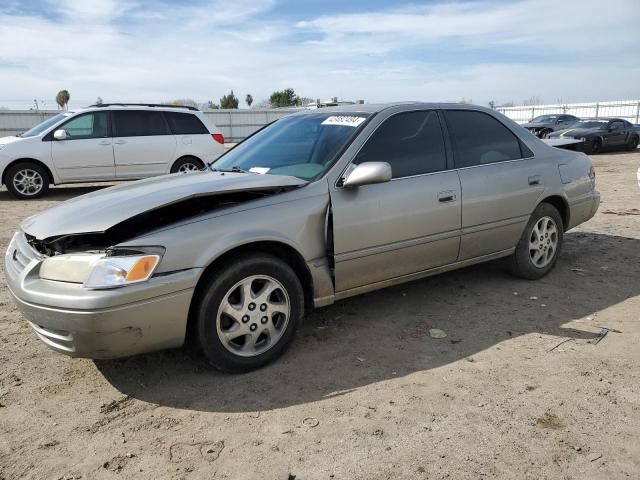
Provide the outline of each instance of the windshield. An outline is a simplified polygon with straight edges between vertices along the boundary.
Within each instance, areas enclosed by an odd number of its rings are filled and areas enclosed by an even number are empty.
[[[323,113],[288,116],[273,123],[238,145],[223,156],[212,165],[213,170],[226,170],[247,171],[261,174],[290,175],[306,180],[310,180],[319,177],[329,169],[338,154],[354,137],[367,118],[368,114],[358,113],[343,113],[339,114]]]
[[[46,120],[35,126],[29,130],[18,136],[22,137],[31,137],[36,136],[42,133],[52,126],[71,114],[73,112],[67,112],[58,114]]]
[[[602,128],[606,128],[608,121],[586,120],[582,120],[571,124],[568,128],[577,129],[581,129]]]
[[[543,115],[535,118],[530,122],[533,123],[547,123],[554,122],[558,119],[558,115]]]

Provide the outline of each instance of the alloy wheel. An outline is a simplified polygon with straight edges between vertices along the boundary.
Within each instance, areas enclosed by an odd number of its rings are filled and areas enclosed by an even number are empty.
[[[254,275],[237,282],[225,295],[218,309],[216,321],[216,326],[218,337],[225,348],[238,356],[249,357],[260,355],[276,345],[284,333],[289,321],[291,308],[288,293],[281,283],[274,278],[266,275]]]
[[[533,265],[539,268],[543,268],[549,264],[553,259],[557,251],[558,241],[558,229],[554,220],[550,217],[544,216],[535,223],[532,229],[529,239],[529,246],[530,258]]]
[[[178,169],[178,173],[186,173],[195,172],[200,170],[200,167],[194,163],[188,162],[181,164]]]
[[[25,168],[18,171],[13,177],[12,183],[16,191],[22,195],[27,196],[35,196],[43,189],[44,181],[41,174],[35,170],[29,168]]]

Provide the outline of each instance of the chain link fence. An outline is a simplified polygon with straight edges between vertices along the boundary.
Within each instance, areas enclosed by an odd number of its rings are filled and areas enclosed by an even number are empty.
[[[640,124],[640,100],[542,105],[529,106],[497,107],[496,109],[508,117],[519,123],[525,123],[537,116],[547,114],[571,114],[581,118],[594,118],[613,117],[625,119],[635,124]],[[226,110],[205,111],[204,114],[214,122],[221,131],[228,142],[239,142],[263,126],[273,121],[296,112],[299,109],[283,109],[245,110],[232,109]],[[0,137],[14,135],[24,131],[61,112],[54,110],[43,111],[23,110],[0,110]]]
[[[554,104],[529,106],[497,107],[496,110],[502,113],[506,116],[519,123],[525,123],[540,115],[551,114],[570,114],[582,118],[603,118],[612,117],[625,119],[632,123],[636,124],[640,124],[640,100],[628,100],[624,101],[595,102],[567,104]]]

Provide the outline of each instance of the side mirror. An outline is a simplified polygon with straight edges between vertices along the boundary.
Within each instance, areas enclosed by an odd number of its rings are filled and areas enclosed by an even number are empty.
[[[55,131],[53,135],[54,139],[60,141],[65,140],[68,138],[66,130],[62,129],[59,129]]]
[[[345,178],[342,186],[346,188],[353,188],[365,185],[389,182],[392,178],[392,170],[390,165],[386,162],[365,162],[356,166]]]

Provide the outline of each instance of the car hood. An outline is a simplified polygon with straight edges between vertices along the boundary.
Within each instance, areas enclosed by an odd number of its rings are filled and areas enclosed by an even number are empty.
[[[6,145],[10,143],[12,143],[16,141],[21,140],[21,137],[15,136],[8,136],[6,137],[1,137],[0,140],[0,145]]]
[[[549,135],[549,138],[577,137],[585,136],[591,134],[596,134],[603,131],[597,128],[586,128],[588,129],[580,128],[576,128],[572,129],[570,128],[568,129],[561,130]]]
[[[272,191],[278,188],[290,188],[304,185],[308,183],[296,177],[264,174],[204,171],[187,174],[174,174],[126,183],[92,192],[67,201],[26,219],[21,225],[22,230],[38,239],[44,239],[58,236],[85,233],[100,233],[128,219],[149,211],[198,197],[205,197],[234,192],[252,192]]]

